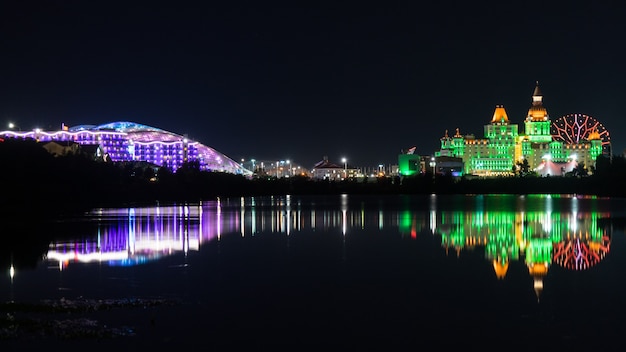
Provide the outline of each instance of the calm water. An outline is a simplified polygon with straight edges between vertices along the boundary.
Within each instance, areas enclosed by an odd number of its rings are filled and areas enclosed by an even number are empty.
[[[68,348],[135,346],[149,348],[218,348],[261,347],[294,349],[394,347],[417,349],[432,345],[490,349],[496,346],[519,350],[609,346],[624,333],[626,248],[623,228],[626,200],[568,196],[483,196],[355,196],[234,198],[193,204],[173,204],[134,208],[96,209],[69,227],[63,240],[54,241],[33,267],[4,267],[0,285],[2,301],[33,302],[41,300],[116,299],[168,299],[177,304],[158,308],[146,307],[98,316],[101,321],[133,330],[133,336],[101,341],[60,341],[52,339],[32,343],[33,348],[62,343]],[[0,340],[17,350],[30,343]]]

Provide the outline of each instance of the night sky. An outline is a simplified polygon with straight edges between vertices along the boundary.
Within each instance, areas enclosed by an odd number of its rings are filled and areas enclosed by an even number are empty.
[[[339,164],[344,156],[350,165],[363,167],[396,163],[399,152],[415,146],[418,154],[433,154],[446,130],[483,137],[483,126],[490,121],[496,105],[503,104],[512,123],[518,123],[521,132],[537,80],[544,95],[544,104],[552,120],[573,112],[594,116],[611,134],[614,155],[626,149],[625,97],[626,93],[626,7],[619,2],[570,1],[548,6],[547,2],[413,1],[169,1],[4,1],[0,2],[0,117],[5,125],[11,120],[23,130],[35,128],[59,129],[62,123],[71,125],[132,121],[186,135],[235,159],[286,160],[309,167],[326,157]]]

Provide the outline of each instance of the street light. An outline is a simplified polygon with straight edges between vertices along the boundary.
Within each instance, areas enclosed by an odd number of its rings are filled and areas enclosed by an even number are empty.
[[[432,176],[434,180],[435,178],[435,172],[436,162],[434,157],[431,157],[430,165],[432,170]]]
[[[21,128],[12,122],[9,122],[8,125],[9,129],[13,130],[17,128],[20,132],[21,130]]]

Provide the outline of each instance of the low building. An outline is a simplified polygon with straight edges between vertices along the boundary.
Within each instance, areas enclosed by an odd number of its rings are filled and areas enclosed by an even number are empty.
[[[336,181],[340,181],[347,178],[353,178],[357,176],[358,170],[353,168],[348,168],[346,163],[342,166],[329,161],[327,156],[324,156],[323,160],[315,164],[311,171],[311,176],[313,179],[324,180]]]
[[[80,146],[80,144],[76,142],[72,141],[64,140],[61,141],[57,140],[50,141],[42,142],[42,147],[52,155],[56,157],[69,155],[78,154]]]

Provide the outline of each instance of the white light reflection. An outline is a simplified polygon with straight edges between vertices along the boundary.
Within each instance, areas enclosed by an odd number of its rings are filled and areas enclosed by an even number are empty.
[[[578,201],[577,197],[572,197],[571,201],[572,205],[571,204],[572,211],[572,215],[570,219],[570,228],[573,233],[577,233],[577,221],[578,205]]]
[[[547,234],[550,234],[552,229],[552,211],[553,209],[552,204],[553,200],[550,194],[549,196],[549,193],[546,197],[546,207],[545,211],[544,220],[542,223],[543,229]]]
[[[301,202],[299,199],[298,203],[296,215],[296,221],[295,225],[298,231],[301,231],[302,229],[302,222],[301,215],[302,217],[301,210]]]
[[[10,302],[13,302],[14,300],[14,289],[13,284],[15,273],[15,269],[13,263],[13,257],[11,257],[11,264],[9,269],[10,283],[11,290],[10,291]]]
[[[289,237],[291,226],[291,199],[290,195],[287,195],[286,198],[286,232]]]
[[[437,227],[437,220],[436,207],[437,209],[436,202],[436,195],[431,193],[429,206],[430,210],[430,216],[429,220],[430,224],[430,229],[433,235],[436,231]]]
[[[255,208],[256,204],[255,199],[253,196],[251,199],[251,232],[253,236],[256,232],[256,210]]]
[[[246,198],[242,197],[240,199],[241,206],[240,204],[240,220],[241,236],[244,237],[245,237],[245,199]]]
[[[344,242],[345,240],[345,236],[347,229],[347,217],[348,199],[348,195],[342,193],[341,197],[341,201],[342,221],[342,233],[344,236]]]

